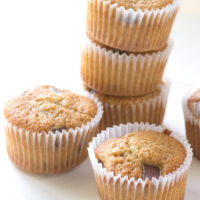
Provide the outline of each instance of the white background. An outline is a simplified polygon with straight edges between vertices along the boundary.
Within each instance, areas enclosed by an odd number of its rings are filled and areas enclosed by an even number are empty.
[[[3,104],[6,100],[21,93],[25,90],[40,84],[50,84],[59,87],[77,91],[81,88],[80,69],[80,45],[83,41],[85,25],[85,0],[68,1],[66,0],[33,0],[0,0],[0,109],[2,110]],[[16,169],[9,161],[6,154],[4,143],[4,138],[1,120],[0,121],[1,125],[0,140],[0,200],[15,199],[19,200],[46,199],[50,200],[59,199],[97,199],[98,196],[90,165],[88,160],[76,169],[64,174],[53,176],[34,176],[26,174]],[[174,83],[168,106],[165,122],[169,127],[184,134],[184,126],[181,108],[181,96],[189,86],[193,85],[197,87],[200,86],[200,1],[196,0],[184,0],[173,29],[172,34],[175,44],[165,72],[171,77]],[[200,182],[200,165],[198,161],[194,159],[190,173],[187,189],[186,199],[196,200],[200,199],[200,192],[198,189]]]

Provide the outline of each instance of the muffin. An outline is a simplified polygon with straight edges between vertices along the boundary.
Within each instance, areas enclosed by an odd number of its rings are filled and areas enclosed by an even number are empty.
[[[141,52],[156,51],[164,48],[167,43],[175,18],[181,2],[181,0],[122,0],[87,0],[87,21],[86,32],[88,36],[101,43],[107,46],[120,50],[134,52]]]
[[[100,125],[100,130],[104,130],[107,127],[111,127],[114,125],[118,125],[122,123],[126,124],[126,123],[130,122],[134,123],[135,122],[145,122],[154,123],[158,125],[162,123],[164,116],[168,97],[170,86],[170,82],[166,80],[165,84],[164,82],[160,83],[159,87],[153,92],[149,94],[143,96],[131,97],[118,97],[114,96],[104,95],[86,87],[83,88],[98,98],[102,103],[104,107],[104,113],[101,120]]]
[[[183,104],[183,109],[185,121],[186,133],[188,139],[191,144],[193,149],[194,157],[200,160],[200,89],[196,90],[195,92],[191,90],[183,97],[182,106]]]
[[[98,189],[100,195],[102,200],[123,200],[127,199],[136,200],[152,199],[150,200],[165,199],[173,199],[180,200],[184,199],[185,190],[188,171],[192,160],[192,150],[186,139],[177,134],[166,129],[165,127],[140,123],[130,124],[130,123],[126,125],[115,126],[104,131],[97,135],[89,145],[88,152],[93,168]]]
[[[163,73],[170,53],[173,45],[173,43],[171,39],[165,48],[157,52],[141,53],[135,53],[119,52],[93,41],[86,37],[86,42],[82,48],[81,59],[81,76],[83,81],[88,87],[93,89],[101,93],[110,95],[119,96],[135,96],[142,95],[153,92],[159,85],[162,79]]]
[[[59,89],[52,86],[39,86],[37,87],[26,91],[21,95],[10,100],[5,105],[4,110],[4,114],[6,122],[5,130],[7,151],[10,159],[15,165],[26,172],[35,173],[45,173],[45,174],[62,172],[72,168],[80,164],[87,157],[87,146],[92,137],[96,135],[97,128],[103,112],[102,104],[92,94],[86,93],[82,96],[73,93],[64,89]]]

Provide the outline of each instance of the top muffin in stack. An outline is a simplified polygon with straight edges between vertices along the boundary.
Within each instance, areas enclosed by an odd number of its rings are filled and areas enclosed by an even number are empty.
[[[177,12],[180,4],[180,0],[110,0],[87,0],[88,7],[87,8],[87,34],[95,40],[99,41],[103,44],[119,50],[134,52],[142,52],[155,51],[164,48],[168,40],[169,35]]]
[[[127,97],[146,95],[155,91],[159,86],[161,82],[166,64],[172,48],[172,42],[168,40],[181,0],[87,0],[87,22],[86,31],[87,37],[85,45],[82,49],[81,62],[81,76],[85,84],[90,88],[105,95],[109,95]],[[148,117],[144,117],[143,121],[148,122]],[[145,108],[148,111],[153,109]],[[160,112],[154,109],[153,112]],[[127,122],[133,122],[128,119]]]

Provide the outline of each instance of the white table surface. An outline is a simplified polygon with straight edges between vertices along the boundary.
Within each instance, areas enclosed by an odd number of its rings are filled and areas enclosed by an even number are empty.
[[[36,0],[34,1],[21,0],[17,1],[11,0],[0,1],[0,89],[1,93],[0,98],[0,110],[3,106],[3,102],[10,98],[19,94],[28,88],[41,84],[50,84],[76,91],[80,90],[81,86],[81,81],[79,73],[80,63],[80,44],[82,41],[84,29],[84,4],[76,5],[76,1],[72,4],[70,9],[65,0],[55,1]],[[12,165],[7,156],[5,146],[5,142],[0,114],[0,126],[1,130],[0,139],[0,200],[62,200],[66,199],[81,200],[92,200],[99,199],[89,160],[87,160],[75,169],[63,174],[51,176],[31,175],[25,173],[17,169]],[[181,103],[181,97],[187,89],[188,85],[200,86],[200,81],[199,77],[200,71],[200,15],[187,14],[180,12],[177,17],[172,33],[175,44],[165,72],[167,76],[171,77],[173,84],[169,100],[164,124],[175,131],[185,134]],[[200,161],[193,159],[188,181],[185,200],[200,200],[200,195],[199,185],[200,183]],[[76,9],[75,13],[72,11]]]

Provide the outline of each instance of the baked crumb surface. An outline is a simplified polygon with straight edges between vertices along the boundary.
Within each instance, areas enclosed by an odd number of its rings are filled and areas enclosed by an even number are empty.
[[[141,132],[135,132],[131,133],[124,137],[118,138],[113,138],[109,139],[97,147],[95,151],[95,155],[98,160],[103,163],[108,172],[112,172],[116,175],[119,174],[123,177],[127,175],[129,178],[133,177],[136,179],[143,178],[143,167],[146,163],[146,165],[156,166],[160,168],[160,175],[166,175],[174,171],[182,165],[185,159],[186,155],[186,151],[183,145],[178,141],[172,137],[167,135],[163,133],[159,133],[151,131],[143,131]]]
[[[67,130],[71,128],[81,127],[81,125],[85,124],[90,121],[96,115],[97,111],[97,107],[93,101],[86,97],[75,94],[67,90],[63,89],[59,89],[52,86],[39,86],[35,88],[28,90],[21,95],[10,100],[5,104],[4,111],[4,115],[8,122],[15,126],[19,128],[24,128],[28,130],[40,132],[53,130],[53,131],[65,129]]]

